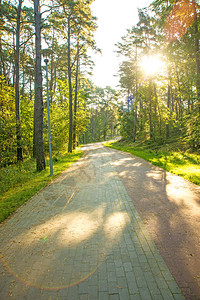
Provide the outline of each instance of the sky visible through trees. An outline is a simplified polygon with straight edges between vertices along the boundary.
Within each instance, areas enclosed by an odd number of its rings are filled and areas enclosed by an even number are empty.
[[[92,5],[92,10],[94,15],[98,18],[97,23],[98,27],[96,31],[94,36],[96,41],[98,45],[102,50],[102,54],[97,54],[91,53],[95,63],[92,79],[96,85],[103,87],[109,84],[112,88],[116,88],[119,83],[119,78],[115,76],[117,75],[119,60],[115,52],[116,48],[115,45],[121,38],[126,32],[126,30],[134,25],[138,22],[138,8],[142,8],[148,6],[151,2],[151,0],[125,0],[122,2],[118,0],[96,0]]]

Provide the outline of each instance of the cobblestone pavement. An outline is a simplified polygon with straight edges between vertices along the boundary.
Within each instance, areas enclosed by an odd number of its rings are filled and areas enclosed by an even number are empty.
[[[142,222],[112,164],[112,150],[105,148],[100,144],[86,146],[86,153],[82,159],[74,164],[50,185],[45,188],[19,209],[13,216],[0,226],[0,300],[15,299],[26,299],[30,300],[49,299],[84,300],[88,299],[95,300],[162,299],[184,299],[180,290]]]

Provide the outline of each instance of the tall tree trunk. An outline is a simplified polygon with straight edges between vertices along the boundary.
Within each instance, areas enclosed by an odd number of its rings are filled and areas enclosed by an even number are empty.
[[[6,77],[6,73],[4,61],[3,57],[2,44],[1,33],[0,35],[0,75],[4,75],[5,79]],[[2,4],[2,0],[0,0],[0,4]]]
[[[135,105],[134,118],[134,128],[133,137],[133,141],[134,143],[136,139],[137,123],[137,99],[138,85],[138,81],[137,66],[137,44],[136,46],[136,79],[135,92],[136,90],[135,97],[135,103],[134,107]]]
[[[52,47],[51,45],[52,52],[50,58],[51,62],[50,77],[50,88],[49,86],[50,94],[50,102],[52,105],[53,99],[53,91],[54,75],[54,40],[55,32],[54,34],[54,29],[53,27],[52,38]]]
[[[17,150],[17,162],[23,161],[22,139],[21,131],[21,127],[20,108],[20,93],[19,88],[20,90],[19,84],[19,80],[20,76],[19,71],[20,51],[20,22],[21,14],[22,0],[19,0],[17,12],[17,19],[16,38],[16,42],[15,61],[15,103],[16,123],[16,130]]]
[[[170,136],[170,125],[169,123],[171,115],[172,108],[171,99],[171,68],[169,63],[168,70],[168,84],[167,99],[167,104],[168,114],[168,118],[166,126],[166,138],[167,140]]]
[[[25,58],[24,60],[25,56],[25,44],[23,48],[22,62],[23,76],[22,85],[22,89],[21,94],[22,92],[22,99],[24,97],[25,87]]]
[[[170,82],[168,82],[168,89],[167,100],[167,104],[168,112],[169,114],[170,104]],[[168,123],[166,125],[166,138],[168,139],[170,135],[169,120],[168,118]]]
[[[154,138],[153,137],[153,129],[152,114],[152,96],[153,98],[152,85],[153,85],[152,80],[150,80],[149,85],[149,119],[150,135],[150,139]]]
[[[196,82],[197,92],[197,103],[199,112],[200,114],[200,62],[199,45],[199,34],[197,16],[197,12],[196,10],[195,19],[195,23],[194,27],[195,33],[195,51],[196,67],[196,74],[197,78]]]
[[[11,63],[13,67],[13,68],[12,72],[10,67],[10,71],[9,69],[7,76],[9,81],[11,80],[8,78],[11,78],[10,75],[12,74],[12,84],[14,88],[15,84],[15,73],[16,75],[15,68],[15,57],[16,49],[15,45],[16,47],[15,43],[16,43],[15,41],[16,35],[13,31],[12,37],[13,35],[13,49],[14,53],[13,58]],[[10,73],[11,71],[11,74]]]
[[[78,79],[79,71],[79,39],[77,42],[77,53],[76,70],[76,74],[75,85],[75,89],[74,106],[74,114],[73,131],[73,149],[76,149],[77,143],[76,145],[77,141],[77,135],[76,131],[77,123],[77,107],[78,91],[78,85],[79,77]]]
[[[133,137],[133,142],[135,142],[137,129],[137,102],[138,94],[137,96],[138,92],[138,79],[137,64],[137,44],[136,46],[136,67],[135,82],[135,103],[134,107],[135,105],[134,121]]]
[[[54,75],[53,77],[54,69],[54,55],[52,52],[51,57],[51,62],[50,77],[50,89],[49,87],[50,93],[50,102],[52,105],[53,101],[53,89]]]
[[[0,36],[0,75],[4,75],[5,79],[6,77],[6,73],[4,61],[3,56],[2,45],[1,34]]]
[[[93,123],[94,118],[93,111],[91,111],[91,124],[90,122],[91,130],[91,136],[93,142],[94,140],[94,121]]]
[[[71,31],[70,16],[68,16],[68,75],[69,93],[69,137],[68,148],[68,152],[72,153],[72,142],[73,124],[73,115],[72,100],[73,102],[72,95],[72,91],[71,74],[71,48],[70,50],[71,44]]]
[[[30,92],[30,94],[29,98],[30,96],[30,101],[32,101],[32,81],[31,74],[29,78],[29,82],[30,86],[29,84],[30,90],[29,94]]]
[[[44,169],[45,169],[45,157],[44,153],[43,130],[43,108],[42,85],[42,79],[41,56],[41,52],[40,54],[41,46],[41,21],[40,4],[39,0],[34,0],[34,6],[35,28],[35,45],[36,51],[35,74],[35,91],[34,114],[34,139],[35,153],[37,165],[37,170],[40,171]]]
[[[136,136],[137,122],[137,104],[135,101],[135,105],[134,118],[134,127],[133,138],[133,142],[137,141],[136,140]]]
[[[93,133],[93,141],[96,141],[96,129],[97,117],[98,113],[96,108],[96,111],[94,113],[94,118]]]
[[[177,65],[175,68],[176,68],[176,73],[177,81],[179,96],[176,98],[178,98],[177,103],[178,101],[178,115],[177,113],[178,117],[178,120],[181,121],[182,121],[182,99],[180,95],[181,95],[181,87],[180,82],[179,73],[177,69]]]
[[[142,114],[143,108],[143,104],[141,100],[141,98],[139,103],[140,103],[139,109],[140,111],[139,115],[140,117],[140,131],[144,130],[143,129],[143,118]]]

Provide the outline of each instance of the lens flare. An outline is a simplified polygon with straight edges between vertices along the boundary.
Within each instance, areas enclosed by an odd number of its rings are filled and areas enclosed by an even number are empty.
[[[178,0],[174,7],[167,19],[166,23],[165,24],[165,34],[166,40],[170,42],[179,39],[184,35],[195,20],[197,16],[197,5],[194,1],[184,0],[180,0],[179,2]]]
[[[94,274],[106,259],[112,249],[120,240],[123,234],[123,231],[130,222],[129,216],[126,212],[118,211],[112,213],[106,212],[103,207],[97,207],[96,209],[85,212],[78,211],[74,212],[62,212],[43,222],[32,227],[3,243],[0,249],[0,264],[2,263],[4,270],[12,275],[15,281],[20,281],[26,286],[32,287],[43,290],[57,290],[69,288],[82,282]]]

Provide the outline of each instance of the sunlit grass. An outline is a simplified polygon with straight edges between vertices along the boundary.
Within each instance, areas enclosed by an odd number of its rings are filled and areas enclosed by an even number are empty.
[[[112,143],[106,143],[105,146],[115,149],[127,152],[142,158],[150,162],[155,165],[160,167],[168,171],[184,178],[200,186],[200,154],[194,154],[170,150],[170,151],[166,148],[162,146],[161,150],[157,149],[157,150],[153,149],[153,151],[149,145],[149,148],[136,145],[130,144],[123,142],[116,142]]]
[[[4,220],[11,214],[20,206],[33,196],[37,192],[43,188],[51,181],[55,178],[63,171],[69,167],[72,163],[76,161],[82,156],[83,152],[78,149],[71,154],[67,154],[54,158],[53,163],[53,171],[54,175],[50,177],[49,164],[47,160],[47,168],[41,172],[36,172],[36,165],[34,160],[28,160],[23,163],[19,165],[15,165],[9,166],[0,170],[0,223]]]

